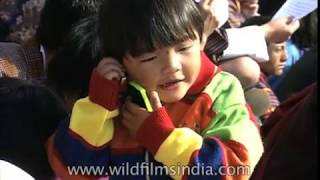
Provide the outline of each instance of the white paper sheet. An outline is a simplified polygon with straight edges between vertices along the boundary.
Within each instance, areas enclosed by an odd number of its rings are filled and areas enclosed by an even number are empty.
[[[273,19],[281,18],[284,17],[288,17],[293,16],[295,20],[298,20],[302,18],[310,13],[316,9],[317,9],[318,4],[318,0],[287,0],[274,16]]]

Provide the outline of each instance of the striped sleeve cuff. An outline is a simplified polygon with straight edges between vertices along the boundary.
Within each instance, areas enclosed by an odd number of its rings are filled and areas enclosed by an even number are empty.
[[[162,107],[153,112],[145,121],[140,128],[137,133],[136,139],[141,145],[145,147],[154,155],[155,155],[160,146],[175,128],[171,120],[164,107]]]
[[[105,79],[105,78],[99,75],[96,69],[94,69],[92,75],[91,75],[89,91],[89,100],[111,111],[116,109],[118,106],[119,102],[118,98],[121,90],[121,85],[120,81],[112,80]]]

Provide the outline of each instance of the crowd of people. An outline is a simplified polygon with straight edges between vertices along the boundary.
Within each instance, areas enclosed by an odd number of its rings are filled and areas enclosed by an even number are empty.
[[[209,179],[250,179],[254,180],[281,179],[316,179],[317,159],[317,32],[317,10],[298,20],[292,17],[271,18],[285,1],[255,0],[24,0],[0,1],[0,160],[18,167],[35,179]],[[168,170],[160,175],[152,171],[135,173],[130,171],[136,164],[149,168],[164,167]],[[77,173],[70,172],[71,167],[104,167],[103,173],[94,170]],[[224,167],[249,167],[248,172],[231,173]],[[194,173],[186,170],[200,167],[214,172]],[[121,173],[114,173],[110,168],[128,168]]]

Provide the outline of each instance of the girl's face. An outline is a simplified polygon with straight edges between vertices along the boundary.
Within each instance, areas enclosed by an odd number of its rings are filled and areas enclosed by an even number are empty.
[[[270,43],[268,46],[269,61],[260,64],[261,69],[266,73],[269,75],[274,75],[278,76],[282,74],[286,63],[287,58],[287,54],[286,50],[285,43],[277,43],[279,44]]]
[[[129,55],[124,58],[123,63],[127,71],[129,80],[135,81],[141,84],[148,91],[157,91],[161,100],[166,103],[176,102],[182,99],[195,81],[199,73],[201,64],[200,55],[200,41],[198,36],[196,40],[190,40],[168,47],[161,48],[154,51],[145,53],[136,57],[133,57]]]

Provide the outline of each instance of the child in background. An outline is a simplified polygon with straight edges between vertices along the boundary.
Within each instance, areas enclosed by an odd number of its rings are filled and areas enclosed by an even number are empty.
[[[70,31],[64,42],[48,64],[46,73],[47,77],[47,85],[57,93],[64,101],[65,107],[70,113],[75,102],[75,101],[88,95],[89,83],[92,71],[101,58],[100,54],[100,45],[97,36],[96,23],[97,25],[97,15],[86,17],[77,22]]]
[[[270,42],[267,42],[267,46],[268,50],[269,60],[265,62],[260,62],[258,63],[260,67],[261,71],[258,83],[255,87],[264,91],[268,94],[268,100],[269,106],[266,110],[260,117],[261,121],[265,121],[276,108],[280,103],[277,97],[271,88],[269,83],[268,82],[268,77],[272,76],[272,75],[276,76],[280,76],[283,72],[287,58],[287,52],[285,46],[285,41],[277,43]],[[250,18],[242,24],[243,27],[253,25],[261,25],[266,23],[270,21],[272,17],[262,16],[256,16]]]
[[[0,159],[19,167],[34,178],[37,179],[50,179],[54,178],[54,174],[49,164],[46,151],[46,144],[48,139],[54,132],[58,125],[60,120],[64,118],[67,114],[60,99],[46,87],[32,81],[27,81],[6,77],[0,78]],[[23,178],[15,174],[16,179]],[[0,174],[2,173],[0,168]]]
[[[49,159],[52,167],[57,175],[63,179],[94,178],[108,176],[112,179],[183,179],[195,179],[200,177],[204,179],[222,179],[226,178],[237,179],[249,179],[250,175],[262,154],[263,149],[260,137],[244,98],[243,91],[239,82],[235,77],[218,69],[200,50],[200,41],[203,30],[203,23],[202,18],[193,0],[141,0],[137,1],[127,0],[122,1],[114,0],[105,1],[100,9],[99,20],[99,34],[102,41],[104,56],[113,58],[104,58],[94,70],[91,79],[88,97],[77,101],[73,109],[71,117],[64,120],[51,138],[48,148]],[[124,102],[120,102],[119,98],[124,88],[121,82],[122,78],[125,74],[128,81],[133,81],[141,85],[148,93],[152,110],[143,108],[132,102],[132,98],[127,98]],[[70,173],[70,167],[106,167],[102,173],[92,172],[80,174]],[[250,168],[249,172],[228,173],[228,167],[239,168]],[[126,169],[119,173],[111,173],[110,168]],[[160,167],[170,169],[160,173],[155,171]],[[198,173],[190,170],[191,168],[206,169]],[[136,174],[131,171],[133,167],[140,168]]]

